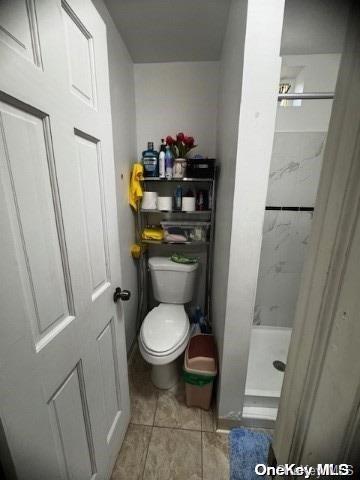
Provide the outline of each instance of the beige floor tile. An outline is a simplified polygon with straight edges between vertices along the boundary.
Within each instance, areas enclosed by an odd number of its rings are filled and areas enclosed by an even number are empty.
[[[203,432],[202,435],[203,463],[203,480],[229,480],[229,466],[228,443],[228,435],[226,434]]]
[[[111,480],[135,480],[142,479],[142,476],[145,464],[146,456],[151,435],[152,427],[140,425],[134,425],[130,424],[127,431],[123,444],[115,465],[111,478]]]
[[[187,407],[185,401],[185,391],[184,384],[181,380],[178,385],[169,390],[159,392],[154,424],[155,426],[170,427],[193,430],[201,430],[201,411],[199,408]]]
[[[216,430],[216,421],[214,412],[213,408],[211,408],[207,411],[203,410],[201,410],[201,427],[202,431],[209,432],[215,432]]]
[[[146,480],[201,480],[202,476],[201,469],[201,432],[189,431],[154,427],[151,438],[146,461],[143,479]]]
[[[141,374],[131,375],[129,381],[131,412],[131,423],[143,425],[153,425],[157,402],[158,393],[154,386],[152,385],[149,371]]]

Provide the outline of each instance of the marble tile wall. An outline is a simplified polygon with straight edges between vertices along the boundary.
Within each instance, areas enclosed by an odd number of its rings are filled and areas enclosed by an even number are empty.
[[[270,169],[267,200],[267,205],[276,206],[305,206],[313,207],[315,203],[321,168],[323,154],[326,136],[326,132],[276,132],[274,136],[273,150]]]
[[[254,317],[254,324],[270,326],[292,327],[301,275],[313,217],[312,212],[300,211],[278,211],[266,210],[264,219],[263,234]],[[314,207],[318,185],[326,136],[326,132],[276,132],[274,138],[273,152],[270,170],[267,200],[267,206]]]

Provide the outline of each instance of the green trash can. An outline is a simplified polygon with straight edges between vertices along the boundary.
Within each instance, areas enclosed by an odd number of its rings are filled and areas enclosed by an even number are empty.
[[[185,353],[183,376],[185,382],[186,402],[187,406],[192,406],[199,407],[206,410],[210,409],[213,388],[213,384],[217,374],[217,361],[215,341],[213,335],[203,334],[198,334],[191,337]]]

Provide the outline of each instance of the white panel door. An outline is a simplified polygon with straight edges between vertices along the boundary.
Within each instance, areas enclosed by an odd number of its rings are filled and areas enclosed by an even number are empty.
[[[90,0],[0,0],[0,270],[1,274],[0,293],[1,310],[0,329],[0,415],[8,445],[19,480],[80,480],[108,478],[129,421],[129,401],[124,326],[121,304],[114,304],[113,297],[114,289],[121,285],[116,209],[106,34],[106,27]]]

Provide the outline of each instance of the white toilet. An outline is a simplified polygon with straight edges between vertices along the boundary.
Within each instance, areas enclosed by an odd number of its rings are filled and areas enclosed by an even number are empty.
[[[165,257],[150,257],[149,261],[153,290],[155,299],[162,303],[150,311],[145,318],[141,327],[139,338],[139,349],[144,359],[152,365],[151,379],[154,385],[161,389],[169,389],[177,382],[179,374],[176,360],[184,351],[188,343],[190,328],[189,320],[184,308],[184,304],[190,302],[193,295],[194,283],[198,264],[182,264],[176,263]]]

